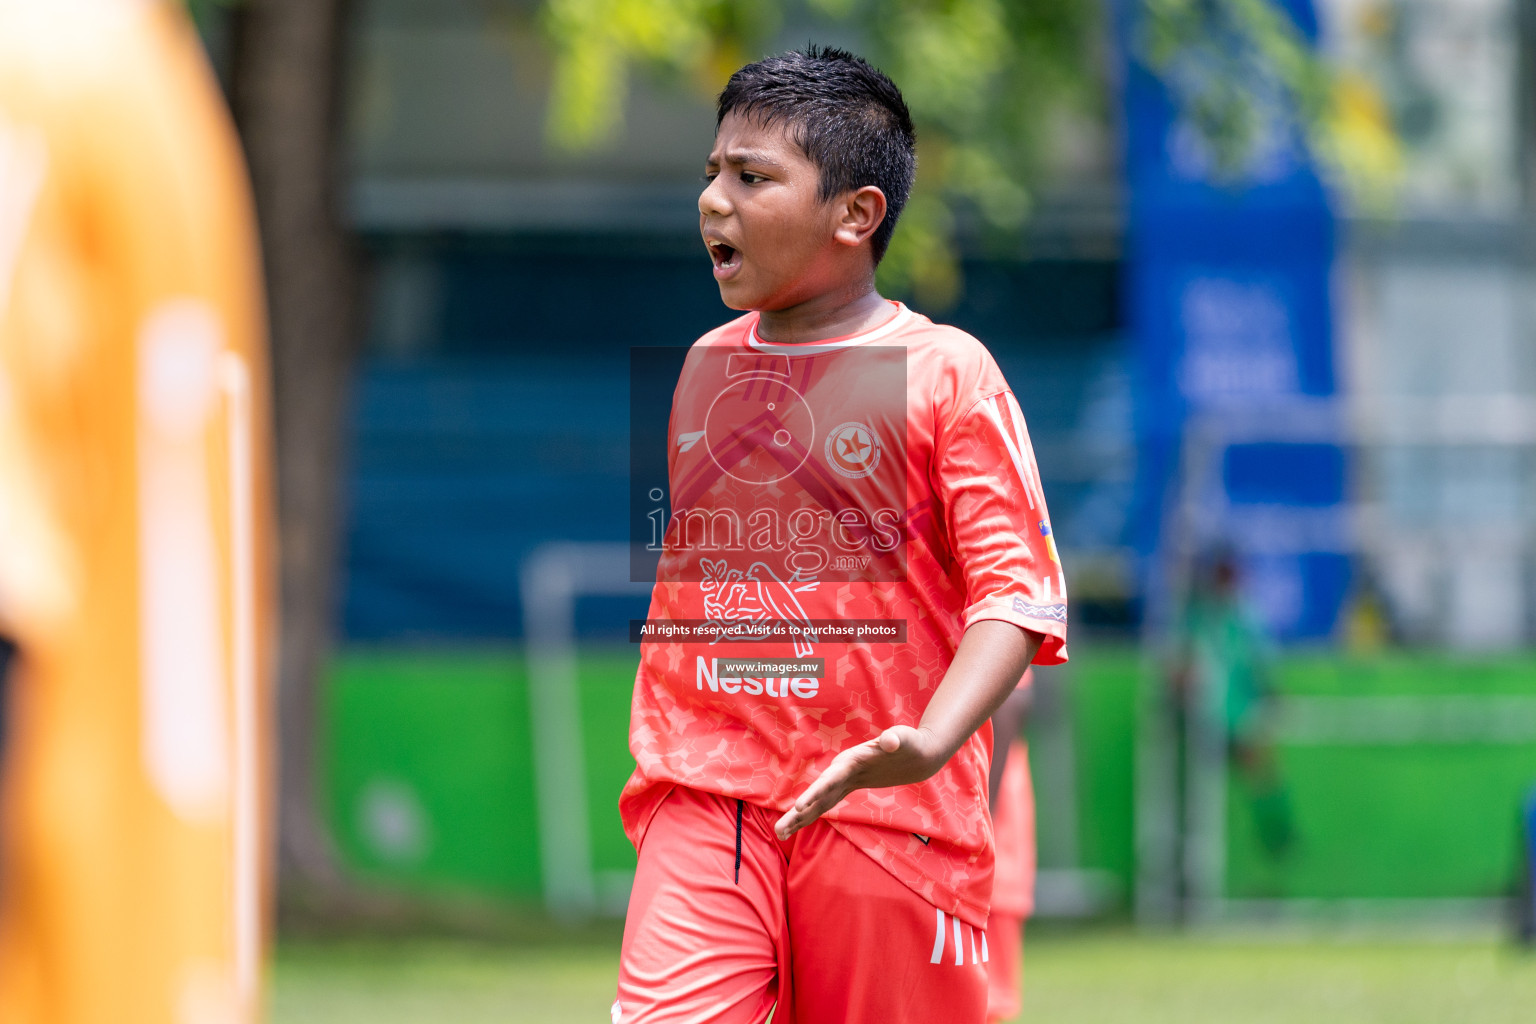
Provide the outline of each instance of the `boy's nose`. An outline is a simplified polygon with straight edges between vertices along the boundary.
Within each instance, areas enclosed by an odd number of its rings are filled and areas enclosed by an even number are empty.
[[[730,205],[723,193],[720,183],[721,177],[717,176],[713,181],[707,183],[700,195],[698,202],[699,213],[706,216],[715,215],[724,215],[730,212]]]

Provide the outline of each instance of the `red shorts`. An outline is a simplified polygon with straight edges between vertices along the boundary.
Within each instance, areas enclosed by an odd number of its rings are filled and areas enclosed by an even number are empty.
[[[981,1024],[986,1017],[988,948],[985,934],[928,904],[825,823],[818,821],[782,843],[772,834],[779,812],[678,786],[663,801],[644,836],[627,918],[613,1022],[628,1024],[762,1024],[777,1005],[773,1024]]]

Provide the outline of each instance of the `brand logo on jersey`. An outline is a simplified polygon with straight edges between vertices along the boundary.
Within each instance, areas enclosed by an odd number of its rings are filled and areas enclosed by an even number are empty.
[[[712,692],[729,694],[762,695],[777,699],[798,698],[804,700],[813,699],[819,695],[820,679],[801,677],[733,677],[720,674],[720,660],[696,655],[696,689],[701,691],[707,688]]]
[[[958,967],[965,965],[967,947],[970,954],[970,962],[973,966],[988,963],[990,958],[985,931],[976,929],[957,918],[950,918],[948,923],[952,925],[953,964]],[[945,947],[950,944],[951,929],[946,926],[946,916],[943,911],[936,908],[936,931],[929,964],[951,963]]]
[[[687,452],[695,446],[705,435],[706,431],[701,430],[679,434],[676,441],[676,445],[680,452]]]
[[[882,447],[877,436],[871,428],[861,422],[849,421],[838,425],[829,432],[824,447],[824,454],[827,462],[834,471],[846,477],[854,479],[866,477],[873,473],[880,462]]]

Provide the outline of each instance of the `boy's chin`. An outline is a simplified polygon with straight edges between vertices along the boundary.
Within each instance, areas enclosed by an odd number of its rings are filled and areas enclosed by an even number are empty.
[[[719,288],[720,296],[723,304],[731,309],[744,312],[763,309],[762,297],[729,282],[719,282]]]
[[[789,296],[782,290],[769,292],[759,288],[754,289],[743,287],[739,282],[719,282],[719,289],[722,303],[731,309],[743,312],[757,312],[761,313],[776,312],[790,308],[796,304],[797,300]]]

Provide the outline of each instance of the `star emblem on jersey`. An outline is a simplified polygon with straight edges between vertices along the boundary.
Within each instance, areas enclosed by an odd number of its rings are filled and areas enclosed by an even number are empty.
[[[832,469],[843,476],[854,479],[866,477],[873,473],[879,463],[883,448],[875,432],[863,422],[851,421],[840,424],[832,429],[827,436],[824,446],[825,459]]]

